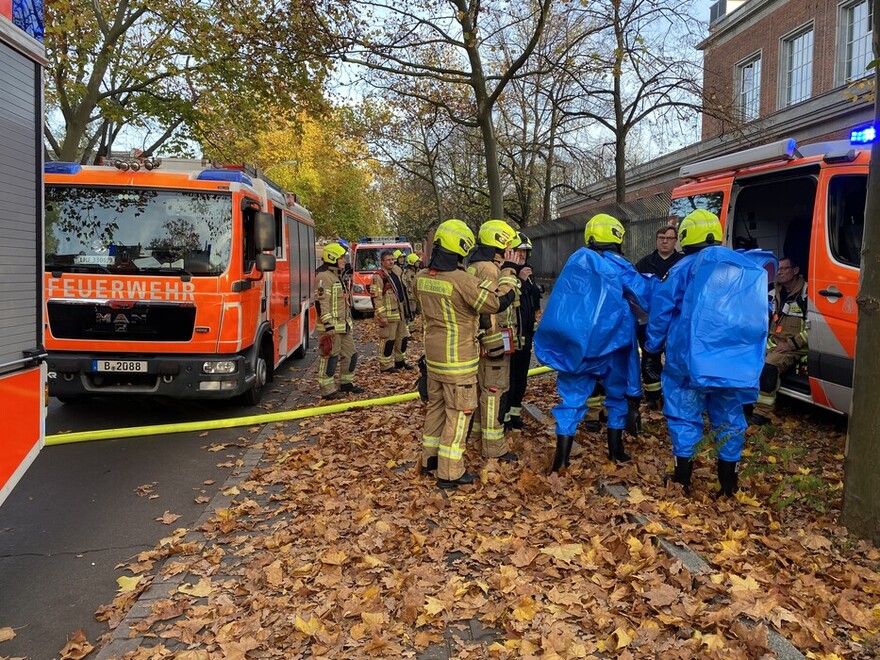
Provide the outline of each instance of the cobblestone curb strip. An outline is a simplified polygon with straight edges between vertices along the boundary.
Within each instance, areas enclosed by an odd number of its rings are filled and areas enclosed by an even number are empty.
[[[673,542],[663,537],[656,537],[657,544],[672,557],[677,560],[692,573],[707,574],[713,572],[709,564],[698,554],[685,545]],[[768,626],[768,642],[771,649],[780,660],[805,660],[805,656],[784,637],[779,633]],[[612,497],[619,502],[626,502],[629,497],[629,491],[625,486],[617,484],[610,484],[600,479],[597,484],[600,493]],[[523,408],[538,424],[546,424],[547,416],[538,408],[532,404],[524,404]],[[648,525],[651,521],[639,514],[630,513],[626,515],[630,521],[644,527]],[[758,623],[746,617],[741,617],[741,621],[750,627],[755,627]]]

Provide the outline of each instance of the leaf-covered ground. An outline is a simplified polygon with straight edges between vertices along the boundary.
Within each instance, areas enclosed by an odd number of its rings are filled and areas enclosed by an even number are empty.
[[[620,467],[607,462],[603,436],[581,433],[568,474],[547,475],[555,441],[552,427],[529,420],[525,431],[510,434],[521,461],[507,466],[480,459],[472,441],[467,465],[480,471],[480,483],[451,492],[438,491],[432,478],[418,474],[422,404],[415,402],[305,420],[279,428],[263,442],[264,458],[237,488],[232,506],[215,511],[201,531],[209,541],[203,545],[185,541],[183,528],[125,567],[124,576],[143,576],[141,586],[186,572],[185,582],[168,598],[154,602],[135,630],[147,640],[130,658],[412,657],[443,640],[443,631],[471,619],[498,633],[485,645],[455,638],[455,657],[624,658],[771,658],[766,630],[773,627],[811,658],[874,658],[880,653],[880,575],[877,570],[880,551],[851,539],[837,523],[842,489],[843,427],[833,418],[810,419],[810,409],[784,410],[782,423],[750,438],[742,495],[736,500],[715,500],[714,458],[703,456],[695,472],[691,498],[661,482],[671,451],[661,414],[648,412],[646,433],[627,445],[635,460]],[[378,375],[374,357],[363,361],[358,382],[384,394],[411,390],[414,374]],[[693,574],[654,544],[661,535],[697,550],[711,566],[709,574]],[[534,379],[527,398],[548,414],[556,399],[553,376]],[[99,612],[114,627],[135,598],[136,587]],[[600,494],[598,480],[628,485],[630,498],[622,503]],[[635,511],[652,521],[646,528],[628,521]]]

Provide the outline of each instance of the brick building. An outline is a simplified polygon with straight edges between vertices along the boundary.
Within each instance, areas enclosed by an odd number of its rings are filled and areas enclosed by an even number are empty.
[[[596,212],[610,212],[628,224],[625,250],[636,259],[654,248],[654,231],[666,222],[670,192],[678,182],[680,166],[785,138],[794,138],[799,144],[848,138],[850,130],[873,121],[873,102],[858,83],[872,80],[864,67],[873,60],[870,0],[718,0],[711,6],[708,36],[699,45],[704,57],[704,114],[701,141],[628,171],[626,203],[617,206],[613,180],[598,182],[585,191],[585,195],[561,200],[558,219],[526,229],[535,244],[533,263],[540,277],[553,280],[570,254],[582,244],[583,225]]]

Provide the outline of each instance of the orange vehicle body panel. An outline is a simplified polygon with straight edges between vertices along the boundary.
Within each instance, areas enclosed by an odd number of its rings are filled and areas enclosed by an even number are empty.
[[[84,167],[78,174],[45,174],[46,187],[56,186],[130,190],[153,189],[165,191],[208,192],[229,195],[231,201],[230,252],[225,271],[219,274],[185,278],[175,274],[132,274],[81,272],[46,272],[44,277],[46,310],[46,347],[50,354],[49,389],[63,377],[51,369],[53,360],[66,355],[143,359],[160,355],[166,359],[175,356],[212,356],[220,359],[254,349],[268,324],[271,332],[273,368],[297,349],[303,350],[314,325],[310,282],[314,272],[314,263],[300,263],[301,256],[314,253],[314,224],[306,210],[295,204],[289,207],[287,195],[260,182],[257,186],[234,182],[196,179],[199,169],[180,171],[123,172],[110,167]],[[141,341],[110,337],[99,339],[60,337],[53,333],[53,324],[47,305],[68,302],[89,303],[93,300],[122,305],[123,318],[126,304],[168,305],[178,308],[195,308],[194,330],[190,338],[174,341]],[[260,273],[254,267],[244,272],[243,207],[250,203],[253,209],[275,215],[282,243],[276,251],[276,268],[274,272]],[[292,301],[291,268],[295,269],[304,294]],[[291,237],[290,227],[307,227],[299,231],[297,237]],[[183,396],[202,397],[201,392],[186,391]],[[300,250],[300,242],[308,239],[312,244]],[[104,394],[98,390],[87,394]]]
[[[15,484],[34,459],[43,445],[45,414],[44,388],[45,376],[45,367],[35,367],[30,369],[0,376],[0,399],[3,403],[4,433],[2,448],[0,452],[0,504],[4,500]]]
[[[738,168],[734,170],[697,178],[675,188],[672,194],[672,201],[703,193],[722,192],[724,196],[720,217],[729,243],[732,231],[728,226],[728,214],[736,204],[736,200],[731,198],[733,188],[739,181],[753,179],[762,174],[774,175],[795,172],[796,168],[818,168],[816,179],[816,196],[811,217],[809,259],[807,271],[808,327],[811,364],[828,358],[852,362],[855,356],[857,317],[856,299],[859,283],[859,268],[839,262],[832,253],[828,219],[829,199],[829,184],[833,177],[843,175],[867,176],[870,156],[870,149],[859,149],[851,162],[826,162],[823,154]],[[799,395],[783,387],[782,391],[820,406],[843,413],[848,413],[852,385],[826,381],[809,374],[809,395]],[[826,292],[832,289],[840,293],[840,297],[829,297]]]

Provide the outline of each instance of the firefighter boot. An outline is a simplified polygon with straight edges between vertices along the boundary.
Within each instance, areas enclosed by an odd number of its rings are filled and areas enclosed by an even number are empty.
[[[626,432],[633,436],[639,435],[642,430],[642,420],[640,410],[640,399],[632,398],[627,398],[627,403],[628,407],[625,428]]]
[[[477,475],[473,473],[469,473],[465,472],[460,478],[454,480],[438,479],[437,482],[439,488],[444,489],[454,489],[461,485],[465,485],[472,484],[477,479]]]
[[[351,383],[343,383],[340,387],[340,391],[344,392],[349,393],[357,394],[362,393],[365,391],[364,389]]]
[[[609,456],[610,460],[618,462],[626,462],[631,460],[631,456],[625,452],[623,439],[624,433],[624,429],[617,429],[607,428],[607,440]]]
[[[664,484],[671,478],[672,481],[682,485],[686,494],[689,494],[690,484],[693,467],[693,460],[689,458],[677,457],[674,457],[675,465],[673,476],[668,474],[664,476]]]
[[[557,435],[557,439],[556,452],[551,472],[558,472],[564,467],[568,467],[569,463],[569,458],[572,448],[574,436],[570,435]]]
[[[717,472],[720,488],[717,494],[719,497],[723,496],[732,497],[738,489],[738,473],[739,461],[727,461],[719,459],[717,465]]]

